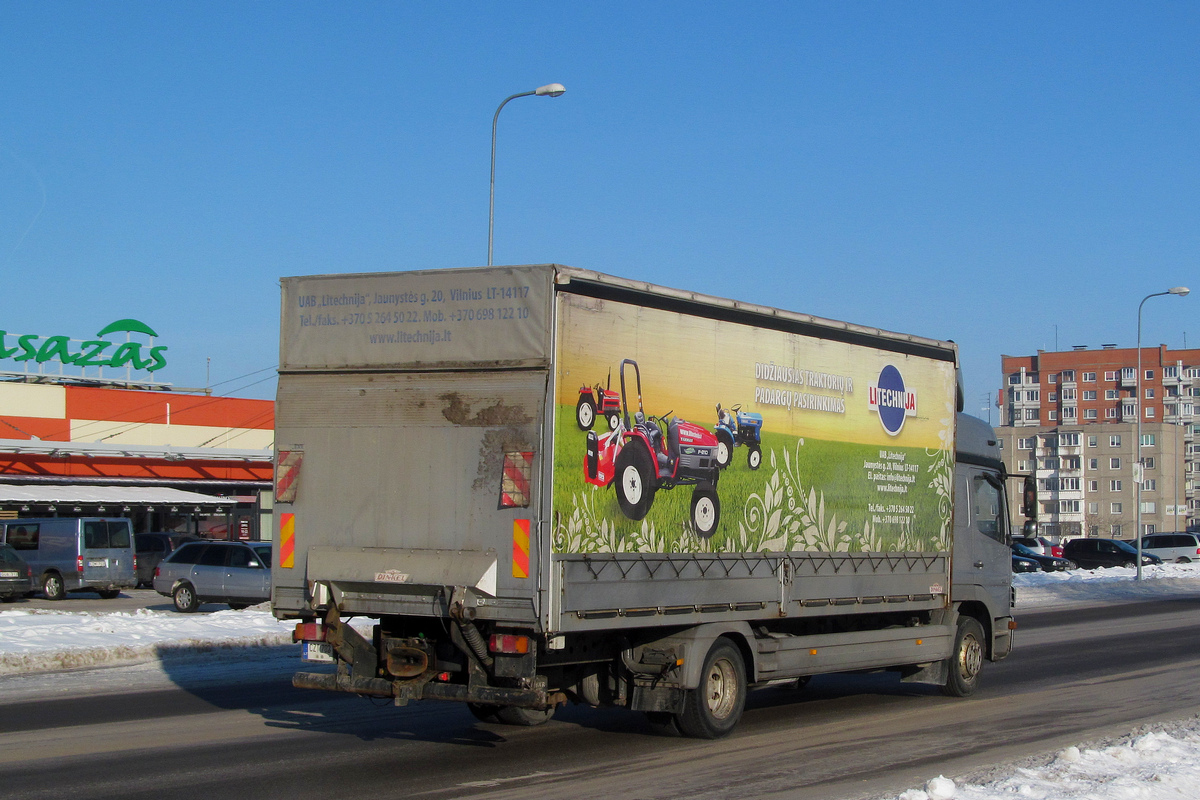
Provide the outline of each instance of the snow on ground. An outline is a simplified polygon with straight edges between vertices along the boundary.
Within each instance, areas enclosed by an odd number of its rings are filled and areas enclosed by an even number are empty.
[[[52,688],[68,670],[76,681],[82,668],[121,665],[125,669],[92,671],[87,685],[105,692],[139,676],[166,683],[187,677],[190,661],[206,681],[219,679],[212,669],[213,661],[231,661],[243,675],[247,663],[255,661],[264,672],[278,670],[282,661],[298,664],[298,647],[290,644],[294,622],[277,621],[265,605],[239,611],[183,614],[168,610],[139,609],[133,612],[88,612],[29,609],[0,610],[0,681],[4,681],[4,696],[10,700]],[[897,796],[895,800],[1005,800],[1015,797],[1036,800],[1124,800],[1200,797],[1200,718],[1142,728],[1123,739],[1070,748],[999,771],[1004,777],[977,784],[956,782],[940,776]],[[1143,581],[1136,582],[1134,568],[1015,575],[1016,612],[1108,604],[1200,595],[1200,564],[1169,564],[1143,569]],[[371,621],[361,619],[355,627],[370,627]]]

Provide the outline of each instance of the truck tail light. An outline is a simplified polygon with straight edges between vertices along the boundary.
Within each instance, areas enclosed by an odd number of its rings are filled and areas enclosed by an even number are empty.
[[[133,567],[134,571],[136,571],[138,567],[138,562],[136,554],[133,557]]]
[[[494,653],[515,654],[525,654],[529,652],[529,637],[521,635],[495,634],[490,637],[489,644],[489,650]]]
[[[320,642],[325,641],[325,629],[323,624],[318,622],[302,622],[297,624],[292,637],[293,642],[312,641]]]
[[[160,577],[161,568],[157,566],[156,565],[153,577],[156,578]]]
[[[84,559],[82,555],[78,555],[76,559],[76,568],[77,572],[82,574],[84,571]]]
[[[499,508],[509,508],[528,507],[530,503],[530,488],[534,453],[530,451],[514,451],[505,453]]]

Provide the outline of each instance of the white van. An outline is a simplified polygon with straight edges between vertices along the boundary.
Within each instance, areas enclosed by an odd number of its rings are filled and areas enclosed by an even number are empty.
[[[1200,561],[1200,536],[1194,533],[1156,533],[1145,536],[1142,540],[1142,547],[1143,551],[1157,556],[1166,562],[1188,563],[1194,561]]]
[[[60,600],[73,591],[95,591],[104,599],[116,598],[122,588],[134,588],[137,584],[135,552],[130,520],[123,518],[60,518],[0,520],[0,539],[13,547],[32,568],[35,578],[49,600]]]

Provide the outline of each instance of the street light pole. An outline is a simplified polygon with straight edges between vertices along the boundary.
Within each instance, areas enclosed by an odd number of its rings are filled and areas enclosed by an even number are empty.
[[[1137,324],[1137,372],[1135,376],[1135,400],[1134,409],[1137,416],[1134,456],[1132,468],[1135,486],[1135,533],[1137,549],[1136,580],[1141,581],[1143,577],[1142,572],[1143,539],[1141,527],[1141,499],[1143,475],[1141,452],[1142,425],[1143,413],[1141,384],[1142,380],[1142,360],[1141,337],[1142,307],[1147,300],[1153,297],[1168,295],[1187,296],[1191,290],[1181,286],[1148,295],[1139,302]]]
[[[494,192],[497,124],[500,111],[510,101],[517,98],[527,96],[539,96],[558,97],[565,93],[565,87],[561,84],[555,83],[539,87],[535,90],[515,94],[508,97],[499,105],[493,118],[491,152],[491,172],[489,202],[488,266],[492,266],[494,218]]]

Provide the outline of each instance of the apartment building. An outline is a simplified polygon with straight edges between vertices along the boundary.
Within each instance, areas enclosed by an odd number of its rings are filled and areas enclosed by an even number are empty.
[[[1041,505],[1039,525],[1045,535],[1132,538],[1136,535],[1137,511],[1140,503],[1142,532],[1182,530],[1200,521],[1200,393],[1200,349],[1170,350],[1165,345],[1142,349],[1140,383],[1137,350],[1106,345],[1099,350],[1083,347],[1028,356],[1001,356],[1004,387],[996,400],[1001,412],[1000,438],[1007,466],[1012,472],[1036,475]]]

